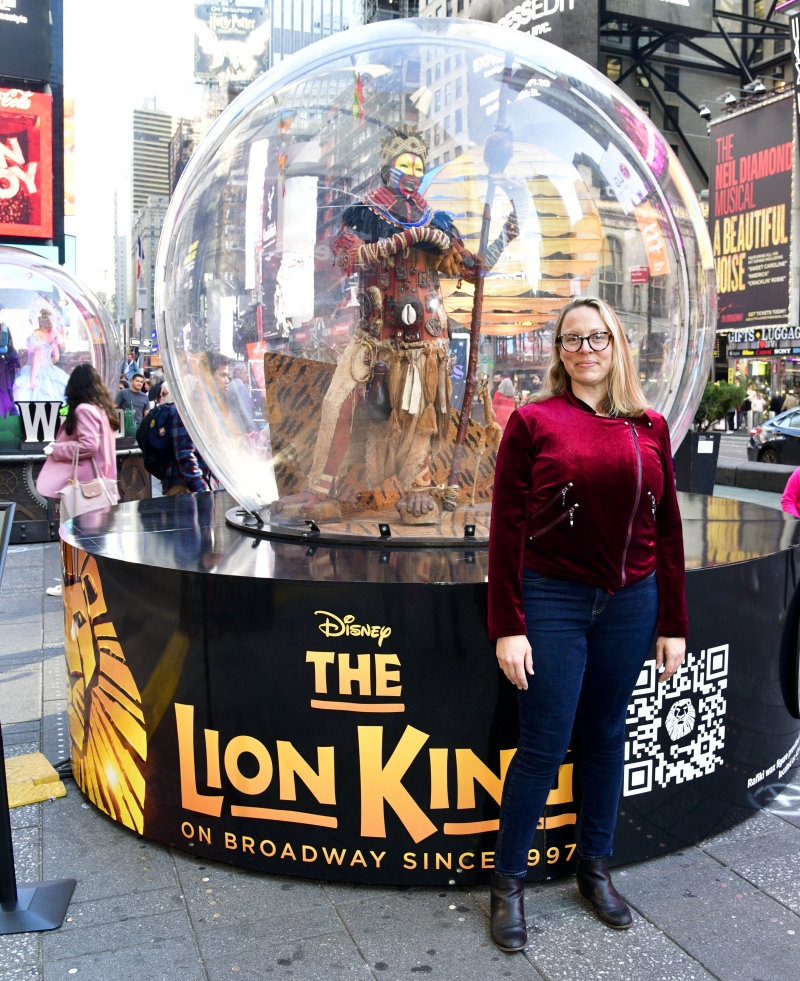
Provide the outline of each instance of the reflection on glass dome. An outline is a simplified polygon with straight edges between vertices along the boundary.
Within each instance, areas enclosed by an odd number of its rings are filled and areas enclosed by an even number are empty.
[[[120,358],[116,329],[107,312],[95,295],[63,269],[27,251],[10,247],[0,247],[0,417],[4,419],[19,412],[14,402],[63,401],[65,388],[71,372],[77,364],[88,361],[95,367],[111,390],[115,391]]]
[[[712,357],[715,296],[712,255],[705,224],[690,183],[656,128],[614,84],[572,56],[538,39],[474,21],[420,19],[371,25],[320,41],[284,62],[248,88],[222,116],[195,154],[173,198],[162,239],[157,279],[160,343],[181,412],[204,457],[234,496],[275,530],[324,523],[329,534],[375,536],[378,523],[388,523],[394,537],[462,538],[465,524],[487,534],[499,426],[494,420],[495,375],[510,378],[518,400],[537,389],[549,358],[557,314],[574,295],[600,295],[616,309],[627,334],[646,394],[668,418],[676,447],[690,423]]]

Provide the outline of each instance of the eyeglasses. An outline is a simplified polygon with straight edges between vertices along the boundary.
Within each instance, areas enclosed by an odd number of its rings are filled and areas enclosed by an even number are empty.
[[[608,346],[611,340],[612,334],[608,331],[597,331],[588,335],[566,334],[560,335],[558,339],[561,345],[564,350],[573,353],[579,352],[582,348],[584,341],[586,341],[590,349],[596,352],[605,350]]]

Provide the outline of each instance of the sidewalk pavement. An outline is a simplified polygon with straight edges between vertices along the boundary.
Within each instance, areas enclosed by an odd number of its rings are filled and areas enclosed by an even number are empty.
[[[635,911],[632,930],[615,932],[601,925],[578,896],[572,879],[528,888],[530,946],[523,954],[503,955],[489,942],[487,888],[408,888],[351,886],[251,873],[189,856],[145,840],[116,824],[86,802],[72,780],[66,780],[68,797],[11,811],[19,882],[71,876],[78,882],[63,928],[49,933],[0,937],[0,978],[7,981],[206,981],[258,979],[399,981],[424,976],[451,981],[493,981],[504,978],[549,981],[792,981],[800,979],[800,778],[763,811],[736,828],[683,851],[616,871],[616,884]],[[11,548],[0,593],[0,709],[7,756],[40,750],[54,763],[68,755],[61,601],[44,596],[44,588],[59,576],[56,545]]]

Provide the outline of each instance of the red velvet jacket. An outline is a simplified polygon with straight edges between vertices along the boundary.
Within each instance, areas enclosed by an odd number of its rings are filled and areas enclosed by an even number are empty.
[[[489,632],[492,639],[526,633],[521,582],[523,564],[544,576],[587,584],[613,592],[657,572],[660,598],[659,636],[680,637],[688,636],[682,527],[674,480],[668,427],[664,417],[650,410],[637,419],[601,417],[569,391],[560,396],[524,406],[511,415],[498,452],[494,488],[489,551]]]

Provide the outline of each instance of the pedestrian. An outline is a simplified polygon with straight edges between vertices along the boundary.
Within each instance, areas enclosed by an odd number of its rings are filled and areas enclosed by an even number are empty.
[[[783,511],[800,519],[800,468],[796,468],[790,476],[785,488],[781,501],[781,507]]]
[[[166,383],[161,387],[161,399],[159,407],[168,406],[168,411],[164,413],[164,422],[170,437],[172,456],[161,478],[161,489],[164,496],[174,496],[213,489],[214,478],[205,462],[197,451],[175,405]]]
[[[778,392],[770,399],[769,408],[772,417],[773,417],[781,413],[784,405],[785,393]]]
[[[492,400],[492,406],[495,417],[495,422],[503,429],[505,429],[511,414],[516,409],[514,385],[510,378],[504,378],[501,382]]]
[[[84,482],[103,479],[117,482],[116,450],[113,430],[119,429],[119,419],[109,392],[95,368],[86,361],[74,367],[66,385],[65,394],[68,411],[55,440],[45,448],[46,461],[36,481],[36,489],[45,497],[56,498],[71,479],[76,447],[78,452],[77,481]],[[63,588],[59,586],[46,588],[47,595],[60,596]],[[98,496],[99,506],[109,506],[108,497]],[[113,503],[120,499],[116,485],[113,494]],[[67,520],[62,508],[61,521]]]
[[[138,426],[149,409],[149,398],[143,389],[145,379],[142,373],[134,373],[131,378],[129,388],[121,390],[115,396],[114,403],[124,411],[131,408],[134,412],[135,424]]]
[[[763,421],[765,406],[765,400],[761,394],[757,393],[754,397],[751,398],[752,414],[752,428],[760,426]]]
[[[490,388],[490,394],[492,398],[497,391],[503,379],[502,373],[495,371],[492,376]]]
[[[253,402],[250,392],[249,383],[249,364],[245,362],[231,362],[232,374],[226,394],[226,399],[231,415],[239,430],[245,434],[257,433]]]
[[[140,373],[140,367],[137,358],[133,351],[129,351],[126,357],[126,361],[123,365],[122,372],[126,381],[130,382],[131,379],[135,373]]]
[[[503,674],[517,687],[521,738],[504,782],[494,873],[490,876],[492,940],[504,951],[521,950],[527,941],[523,899],[529,851],[550,790],[569,746],[574,722],[581,737],[580,766],[582,796],[577,884],[603,923],[620,930],[631,926],[631,911],[613,886],[608,870],[623,775],[626,712],[631,695],[656,635],[656,663],[663,683],[683,664],[687,631],[683,543],[667,422],[646,403],[625,335],[613,310],[604,301],[582,296],[569,302],[557,320],[553,351],[540,393],[510,417],[497,457],[489,549],[489,630]]]
[[[783,406],[783,412],[797,407],[798,401],[793,390],[788,390],[785,395]]]
[[[155,405],[159,405],[160,397],[161,387],[164,382],[164,372],[157,370],[151,373],[151,385],[147,394],[150,402]]]

